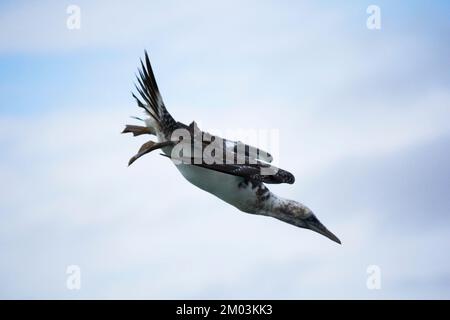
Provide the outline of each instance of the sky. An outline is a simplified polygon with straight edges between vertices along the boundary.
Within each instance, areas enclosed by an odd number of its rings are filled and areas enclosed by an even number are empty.
[[[195,1],[1,1],[0,6],[0,159],[0,299],[450,299],[450,121],[450,37],[449,3],[445,1]],[[129,116],[142,116],[131,96],[135,74],[144,50],[148,51],[165,104],[176,120],[189,123],[194,119],[202,129],[234,133],[243,130],[277,131],[279,138],[275,153],[278,165],[296,175],[295,185],[269,185],[273,193],[305,203],[331,231],[343,241],[341,246],[320,235],[267,217],[246,214],[187,183],[170,161],[153,152],[127,168],[128,160],[146,139],[119,134],[126,123],[137,123]],[[75,5],[80,9],[80,29],[67,28],[68,6]],[[368,6],[375,5],[380,9],[380,29],[367,28]],[[76,266],[79,287],[67,285],[73,275],[69,266]]]

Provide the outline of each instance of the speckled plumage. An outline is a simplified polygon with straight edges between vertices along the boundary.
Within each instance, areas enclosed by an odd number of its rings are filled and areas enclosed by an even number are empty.
[[[192,184],[203,190],[212,194],[242,211],[248,213],[269,216],[299,227],[313,230],[338,243],[342,242],[324,226],[316,217],[309,208],[298,202],[279,197],[270,191],[265,184],[294,183],[295,179],[290,172],[271,166],[272,156],[266,152],[240,143],[216,137],[223,140],[223,148],[219,150],[225,155],[236,159],[241,158],[244,162],[222,163],[210,163],[201,158],[190,156],[177,158],[176,167],[185,178]],[[123,133],[131,132],[135,135],[148,134],[156,136],[158,141],[150,141],[143,145],[135,156],[130,159],[130,164],[145,154],[160,148],[165,156],[172,157],[173,148],[182,142],[173,138],[173,134],[176,129],[185,129],[191,133],[192,140],[188,142],[189,146],[195,146],[195,139],[201,139],[201,150],[209,144],[203,141],[204,135],[209,135],[208,141],[212,141],[210,135],[199,130],[194,121],[189,126],[175,121],[166,109],[156,83],[147,53],[145,53],[145,65],[141,60],[141,69],[139,73],[137,89],[141,97],[142,101],[133,94],[139,107],[144,109],[149,118],[145,119],[145,126],[139,126],[127,125]],[[261,174],[263,168],[274,170],[272,175]],[[244,151],[243,155],[238,152],[238,146]]]

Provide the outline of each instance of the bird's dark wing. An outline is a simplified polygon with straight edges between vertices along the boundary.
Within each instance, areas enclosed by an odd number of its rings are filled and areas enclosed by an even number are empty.
[[[289,172],[278,168],[270,164],[259,161],[250,161],[249,157],[240,158],[239,161],[235,161],[232,163],[207,161],[201,157],[191,157],[175,156],[171,157],[163,154],[161,155],[171,158],[177,164],[185,164],[192,165],[219,172],[236,176],[242,177],[248,180],[272,184],[279,184],[284,183],[293,184],[295,181],[295,177]]]
[[[284,183],[293,184],[295,181],[295,177],[289,172],[271,165],[259,161],[255,164],[207,164],[203,163],[199,164],[192,164],[211,170],[218,171],[224,173],[242,177],[249,180],[271,184],[279,184]]]
[[[196,166],[248,179],[254,181],[268,183],[287,183],[291,184],[295,182],[295,178],[290,172],[276,167],[270,164],[261,161],[242,153],[236,153],[226,147],[221,148],[219,143],[213,152],[207,151],[205,148],[209,145],[200,143],[198,145],[202,148],[196,150],[195,143],[190,142],[185,142],[184,148],[179,148],[176,152],[172,152],[171,156],[166,156],[173,160],[176,164],[187,164]],[[190,150],[189,154],[184,154],[185,150]],[[178,142],[182,144],[184,142]]]
[[[202,167],[211,170],[242,177],[250,180],[272,184],[287,183],[292,184],[295,180],[294,176],[290,173],[269,164],[268,162],[272,161],[272,156],[268,153],[257,148],[242,143],[229,140],[201,131],[194,121],[187,128],[190,132],[191,140],[185,141],[180,141],[178,147],[184,146],[184,148],[178,148],[173,150],[183,150],[182,152],[177,151],[168,157],[176,162]],[[214,152],[205,152],[207,148],[211,146],[214,141]],[[184,154],[184,150],[190,150],[188,155]],[[218,156],[215,157],[216,152]]]

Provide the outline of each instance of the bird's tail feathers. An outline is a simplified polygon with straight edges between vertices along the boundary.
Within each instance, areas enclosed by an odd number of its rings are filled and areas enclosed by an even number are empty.
[[[139,75],[136,75],[137,81],[138,82],[135,86],[140,96],[140,98],[133,93],[131,94],[136,100],[139,107],[143,108],[146,113],[153,119],[157,127],[155,130],[161,131],[166,134],[170,134],[173,130],[176,124],[175,120],[172,117],[167,110],[162,99],[150,62],[147,52],[145,50],[145,64],[141,59],[141,69],[139,69]]]

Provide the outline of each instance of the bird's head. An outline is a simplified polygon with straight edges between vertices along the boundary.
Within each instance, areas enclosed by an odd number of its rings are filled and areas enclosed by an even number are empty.
[[[283,205],[278,208],[278,214],[274,215],[274,217],[286,222],[297,226],[302,228],[309,229],[323,235],[331,240],[341,244],[341,241],[319,221],[313,212],[306,206],[298,202],[292,200],[288,200],[283,203]]]

